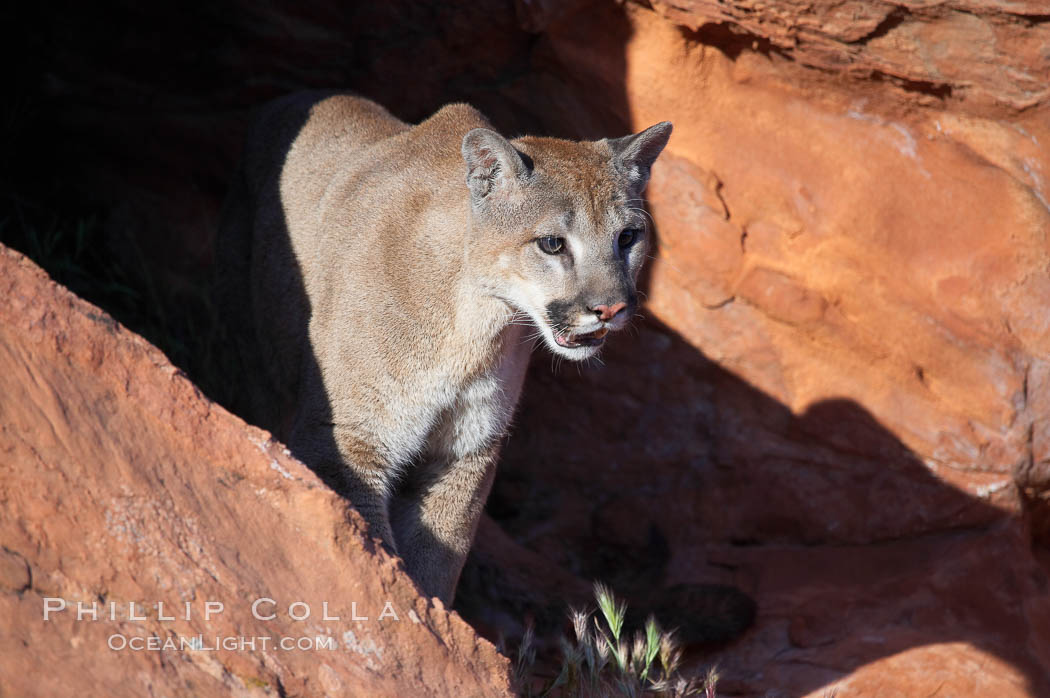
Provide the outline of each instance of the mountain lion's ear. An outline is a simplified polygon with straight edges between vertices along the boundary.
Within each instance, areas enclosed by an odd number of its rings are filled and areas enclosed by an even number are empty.
[[[467,182],[474,199],[481,199],[502,186],[506,186],[526,173],[528,168],[520,153],[504,138],[496,132],[483,128],[475,128],[464,136],[461,148],[463,158],[467,165]]]
[[[615,163],[626,175],[639,192],[644,188],[649,178],[651,166],[667,144],[673,127],[670,122],[665,121],[652,126],[639,133],[608,141],[613,153]]]

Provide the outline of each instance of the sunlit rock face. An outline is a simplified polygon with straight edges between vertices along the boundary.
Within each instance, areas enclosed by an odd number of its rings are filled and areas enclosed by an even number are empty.
[[[6,629],[0,638],[2,694],[140,696],[145,694],[266,696],[279,695],[509,695],[507,661],[457,616],[421,596],[400,565],[366,535],[362,519],[278,443],[210,401],[155,348],[99,310],[50,281],[40,269],[19,254],[0,246],[0,500],[0,606]]]

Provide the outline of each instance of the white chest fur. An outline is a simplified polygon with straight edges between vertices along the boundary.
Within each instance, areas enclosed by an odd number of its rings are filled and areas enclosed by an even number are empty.
[[[471,379],[462,387],[453,404],[429,439],[428,450],[449,459],[457,459],[484,449],[506,432],[519,398],[530,355],[531,344],[523,339],[528,328],[512,324],[502,332],[502,351],[492,367]]]

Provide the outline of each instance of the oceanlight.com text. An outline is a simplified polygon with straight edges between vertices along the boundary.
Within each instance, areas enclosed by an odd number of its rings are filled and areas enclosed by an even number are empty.
[[[270,650],[291,651],[338,650],[340,646],[334,637],[327,635],[293,637],[289,636],[276,637],[266,636],[176,636],[162,637],[154,635],[146,637],[132,636],[116,633],[107,638],[107,646],[114,651],[219,651],[266,651]]]

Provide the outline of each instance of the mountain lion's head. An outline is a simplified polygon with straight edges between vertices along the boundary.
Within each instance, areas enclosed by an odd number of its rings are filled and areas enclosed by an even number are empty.
[[[490,292],[532,319],[553,353],[572,359],[583,360],[598,352],[608,332],[622,329],[637,309],[636,279],[649,250],[649,231],[641,197],[652,165],[668,141],[673,125],[665,121],[634,135],[591,142],[525,137],[510,142],[490,129],[473,129],[463,138],[462,149],[470,194],[474,250],[487,261],[486,284]]]

